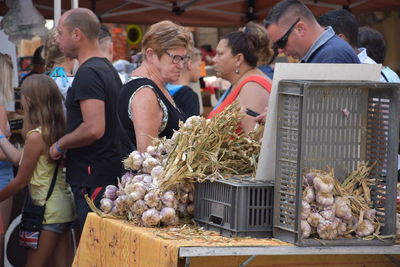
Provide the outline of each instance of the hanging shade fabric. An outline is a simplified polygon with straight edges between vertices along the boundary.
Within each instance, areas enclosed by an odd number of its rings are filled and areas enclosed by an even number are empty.
[[[7,0],[6,3],[9,8],[9,10],[4,17],[0,24],[0,26],[8,36],[9,41],[14,43],[19,44],[22,39],[26,39],[30,40],[32,37],[37,36],[43,37],[45,34],[45,19],[37,10],[33,5],[31,0]]]

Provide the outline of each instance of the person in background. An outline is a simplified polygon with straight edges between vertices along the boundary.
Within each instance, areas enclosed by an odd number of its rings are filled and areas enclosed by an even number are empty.
[[[121,174],[123,169],[119,138],[118,134],[120,127],[117,115],[117,94],[122,85],[119,77],[114,67],[102,54],[98,39],[100,24],[99,20],[93,12],[85,8],[76,8],[67,11],[61,17],[57,26],[58,34],[57,41],[62,52],[68,57],[78,59],[80,65],[75,75],[74,81],[68,91],[66,102],[67,114],[67,121],[66,134],[54,142],[50,149],[50,156],[56,160],[61,158],[66,151],[66,175],[67,181],[71,186],[77,210],[79,227],[83,229],[87,214],[91,210],[84,197],[86,193],[93,201],[96,206],[100,207],[100,201],[106,185],[117,184],[117,179]]]
[[[190,57],[190,59],[185,65],[180,76],[179,80],[172,84],[168,83],[166,87],[173,98],[177,106],[181,111],[185,113],[187,117],[196,116],[200,115],[200,110],[199,97],[195,91],[188,86],[192,82],[198,82],[201,74],[201,52],[197,48],[193,48],[188,54]]]
[[[186,121],[186,116],[177,109],[173,99],[165,87],[165,83],[174,83],[179,79],[184,66],[190,59],[188,53],[192,46],[192,42],[190,34],[185,28],[167,20],[164,20],[151,26],[144,36],[142,42],[143,63],[132,72],[132,76],[123,86],[119,96],[118,107],[118,114],[124,129],[120,135],[129,137],[124,145],[124,155],[129,155],[134,149],[142,152],[146,151],[147,147],[152,144],[153,137],[164,137],[171,138],[174,131],[179,128],[179,121]]]
[[[42,56],[43,45],[40,45],[35,51],[33,55],[31,63],[32,65],[32,70],[27,74],[23,76],[19,83],[19,87],[21,86],[23,81],[28,77],[33,74],[40,74],[44,72],[45,70],[45,62]]]
[[[264,22],[270,40],[274,43],[273,47],[278,50],[279,53],[283,53],[288,56],[298,59],[303,63],[360,63],[359,59],[349,44],[336,35],[332,28],[328,27],[326,30],[320,25],[319,25],[311,11],[301,1],[295,0],[284,0],[277,3],[269,12]]]
[[[319,25],[326,27],[331,26],[337,35],[344,40],[349,43],[354,50],[362,64],[376,64],[378,63],[368,56],[368,50],[364,47],[358,47],[358,42],[359,28],[358,23],[355,16],[347,10],[343,9],[336,10],[330,11],[322,15],[318,19]],[[385,79],[382,74],[380,80],[385,83]]]
[[[0,53],[0,126],[0,131],[4,134],[3,138],[9,138],[11,134],[10,127],[8,121],[6,106],[14,100],[14,92],[12,84],[12,77],[13,65],[11,57],[6,54]],[[1,202],[0,203],[0,262],[3,262],[4,233],[8,226],[10,218],[12,206],[12,197],[9,197]],[[6,187],[13,177],[14,177],[12,164],[0,148],[0,190]]]
[[[277,51],[274,51],[274,53],[272,57],[270,55],[270,48],[268,47],[262,47],[262,49],[258,51],[258,60],[257,65],[259,69],[263,72],[271,79],[273,78],[273,69],[270,65],[276,57],[278,55]],[[251,21],[247,23],[243,29],[243,32],[255,35],[256,36],[262,41],[260,42],[266,42],[270,43],[266,30],[263,26],[259,24],[252,21]]]
[[[104,56],[105,57],[111,62],[113,62],[113,49],[112,36],[108,28],[108,27],[103,24],[101,24],[98,36],[99,44],[100,44],[100,48]]]
[[[360,27],[358,35],[358,42],[359,46],[362,46],[366,48],[371,58],[377,63],[382,65],[381,75],[384,79],[380,81],[389,82],[400,82],[400,79],[396,72],[395,72],[387,66],[383,66],[386,54],[386,46],[385,42],[381,33],[373,29],[366,27]]]
[[[101,24],[101,25],[98,37],[99,42],[100,46],[103,56],[109,60],[111,62],[113,62],[113,53],[114,55],[113,47],[112,36],[108,28],[108,27],[103,24]],[[118,74],[120,78],[122,83],[123,83],[127,80],[126,79],[118,70]]]
[[[370,55],[370,57],[378,63],[382,65],[381,73],[381,77],[383,77],[383,82],[391,82],[400,83],[400,79],[396,72],[395,72],[387,66],[383,65],[385,59],[386,53],[386,46],[385,42],[381,33],[373,29],[366,27],[360,27],[358,37],[358,45],[365,47]],[[399,142],[398,155],[398,182],[400,182],[400,144]],[[399,138],[400,141],[400,135]]]
[[[256,112],[260,113],[267,107],[271,88],[271,79],[256,67],[259,60],[259,51],[265,51],[265,56],[270,58],[273,52],[270,48],[269,40],[260,39],[259,35],[248,32],[236,31],[227,34],[220,40],[216,49],[216,55],[213,60],[214,62],[214,68],[217,76],[222,78],[230,82],[231,86],[222,96],[212,112],[207,116],[210,118],[219,113],[236,100],[238,100],[241,107],[245,110],[248,108]],[[240,123],[239,128],[247,133],[254,129],[256,122],[254,117],[246,114]]]
[[[12,163],[18,167],[18,171],[15,177],[0,192],[0,203],[10,197],[28,185],[30,194],[35,205],[45,205],[45,211],[38,249],[28,248],[27,266],[70,266],[72,262],[72,253],[70,234],[72,224],[76,217],[72,194],[69,187],[64,178],[60,166],[56,175],[56,182],[50,198],[46,201],[46,197],[56,168],[56,162],[51,159],[48,154],[51,144],[63,135],[65,128],[65,120],[62,108],[62,99],[60,91],[54,81],[45,74],[34,74],[25,79],[21,89],[22,96],[21,101],[24,111],[24,132],[25,142],[23,152],[16,149],[7,139],[4,132],[0,130],[0,149]]]
[[[324,27],[329,27],[330,25],[337,35],[348,43],[353,49],[357,55],[361,63],[366,64],[376,64],[376,62],[369,57],[368,57],[366,48],[358,48],[358,31],[359,26],[356,17],[352,13],[347,10],[343,9],[336,9],[328,12],[322,15],[317,19],[320,25]]]
[[[53,29],[48,32],[46,38],[42,54],[45,62],[45,68],[46,72],[56,83],[62,95],[64,104],[67,94],[67,92],[73,81],[76,70],[78,66],[78,63],[76,59],[69,58],[64,55],[60,50],[59,46],[57,42],[57,29]],[[65,104],[64,105],[64,111],[66,111]]]
[[[213,49],[212,48],[210,44],[205,44],[201,46],[202,60],[207,65],[211,65],[215,62],[213,62],[213,58],[216,54],[216,51]]]

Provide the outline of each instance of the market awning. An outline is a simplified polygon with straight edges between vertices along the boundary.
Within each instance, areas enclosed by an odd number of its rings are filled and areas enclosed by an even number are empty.
[[[168,19],[179,23],[183,25],[192,26],[229,27],[241,26],[251,19],[255,19],[259,21],[264,19],[269,9],[279,1],[277,0],[145,0],[116,0],[112,1],[106,0],[78,0],[79,6],[92,9],[99,16],[103,22],[129,24],[151,24],[164,19]],[[304,2],[310,7],[315,15],[319,15],[330,10],[344,7],[349,9],[355,14],[396,8],[400,8],[400,0],[305,0]],[[34,5],[45,17],[49,19],[53,18],[54,0],[33,0]],[[62,4],[61,8],[64,11],[71,8],[71,0],[61,0]],[[4,15],[8,10],[4,0],[0,0],[0,15]]]

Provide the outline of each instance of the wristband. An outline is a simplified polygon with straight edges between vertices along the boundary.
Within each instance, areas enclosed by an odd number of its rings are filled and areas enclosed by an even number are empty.
[[[55,145],[55,147],[58,152],[63,154],[64,153],[66,152],[60,148],[59,145],[59,141],[57,141]]]
[[[0,139],[6,138],[6,136],[4,135],[0,135]]]

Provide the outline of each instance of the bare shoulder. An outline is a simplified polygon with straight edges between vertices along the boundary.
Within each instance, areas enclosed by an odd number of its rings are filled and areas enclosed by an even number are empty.
[[[36,143],[43,142],[42,134],[38,131],[33,130],[33,131],[28,132],[28,134],[27,134],[25,142],[26,144],[31,143]]]

